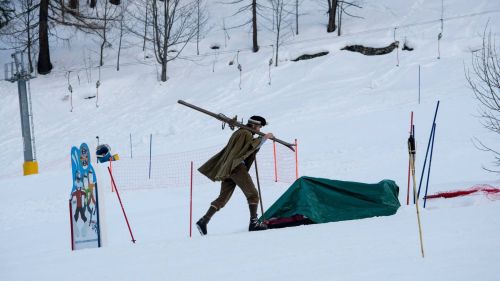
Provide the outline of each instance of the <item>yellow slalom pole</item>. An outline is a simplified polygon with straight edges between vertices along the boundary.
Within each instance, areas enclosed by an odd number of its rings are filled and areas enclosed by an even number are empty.
[[[419,230],[420,245],[422,257],[423,258],[425,257],[424,252],[423,242],[422,231],[420,216],[419,209],[417,193],[416,188],[415,167],[415,148],[413,136],[411,136],[408,142],[409,149],[410,165],[413,181],[413,195],[414,193],[416,211]]]

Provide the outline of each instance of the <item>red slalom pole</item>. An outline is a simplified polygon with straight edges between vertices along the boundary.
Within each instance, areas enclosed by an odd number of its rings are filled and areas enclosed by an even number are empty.
[[[72,209],[72,205],[71,203],[72,199],[70,199],[69,202],[70,219],[71,235],[71,249],[73,252],[74,248],[74,236],[73,225],[72,212],[73,214]]]
[[[407,195],[407,205],[409,205],[409,201],[410,183],[410,171],[411,161],[409,158],[408,173],[408,178]],[[413,123],[413,112],[412,110],[411,114],[410,131],[409,130],[410,135],[412,133]]]
[[[189,232],[189,236],[192,237],[192,214],[193,214],[192,210],[192,206],[193,188],[193,161],[191,161],[190,179],[190,211]]]
[[[111,170],[108,166],[108,169],[114,189],[115,190],[123,213],[129,230],[132,240],[132,241],[134,244],[136,240],[134,239],[130,225],[125,211],[120,197],[119,192],[115,183],[114,178],[112,174]]]

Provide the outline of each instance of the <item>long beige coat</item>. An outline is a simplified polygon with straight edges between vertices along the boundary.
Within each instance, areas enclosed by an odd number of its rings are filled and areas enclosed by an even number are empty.
[[[255,159],[255,155],[258,151],[262,138],[255,138],[254,140],[252,133],[246,129],[240,129],[233,133],[229,140],[227,145],[218,153],[211,158],[197,170],[213,181],[222,181],[228,178],[233,170],[240,164],[244,162],[248,170]]]

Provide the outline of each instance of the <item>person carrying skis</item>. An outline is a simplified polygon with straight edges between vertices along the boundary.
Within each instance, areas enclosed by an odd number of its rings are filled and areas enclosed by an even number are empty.
[[[252,133],[249,129],[241,128],[232,134],[226,146],[218,153],[201,166],[198,171],[213,181],[221,181],[221,188],[219,196],[211,203],[209,208],[205,215],[197,221],[196,225],[201,235],[207,235],[207,225],[213,215],[227,204],[237,186],[241,189],[245,196],[249,206],[250,216],[249,231],[267,230],[267,225],[259,222],[257,218],[257,211],[259,200],[259,194],[249,174],[249,170],[255,159],[256,154],[267,139],[275,137],[272,133],[268,133],[262,137],[254,138]],[[252,116],[248,121],[246,126],[250,127],[257,131],[267,124],[266,120],[260,116]]]

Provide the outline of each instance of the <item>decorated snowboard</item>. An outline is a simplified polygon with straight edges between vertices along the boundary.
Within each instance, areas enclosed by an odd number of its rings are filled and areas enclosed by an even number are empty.
[[[80,148],[72,147],[71,152],[72,178],[72,185],[69,202],[71,229],[72,250],[101,247],[99,216],[98,193],[97,181],[94,168],[92,167],[89,149],[86,143],[81,143]]]

